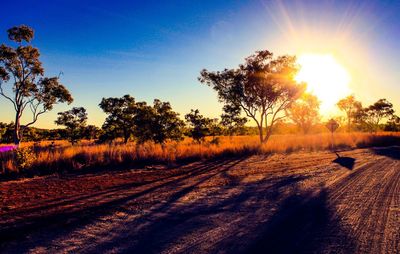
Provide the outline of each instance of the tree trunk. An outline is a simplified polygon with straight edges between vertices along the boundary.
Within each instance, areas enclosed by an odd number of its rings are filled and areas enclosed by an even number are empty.
[[[273,118],[269,127],[267,125],[266,128],[266,133],[265,137],[263,141],[263,143],[266,143],[269,139],[272,134],[273,129],[275,122]]]
[[[128,131],[124,129],[123,134],[124,132],[124,142],[126,145],[129,139],[129,136]]]
[[[348,119],[347,130],[349,132],[351,132],[351,125],[350,127],[351,123],[351,117],[352,116],[348,115]]]
[[[263,143],[263,130],[262,126],[258,126],[259,130],[259,133],[260,143]]]
[[[262,142],[262,143],[266,143],[269,139],[272,133],[272,127],[271,125],[269,131],[268,129],[266,135]]]
[[[14,144],[18,146],[19,146],[21,139],[20,126],[21,128],[20,123],[19,112],[17,112],[15,120],[14,133]]]

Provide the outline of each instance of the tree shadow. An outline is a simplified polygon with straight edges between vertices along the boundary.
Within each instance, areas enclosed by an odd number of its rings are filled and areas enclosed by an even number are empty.
[[[352,170],[354,167],[356,159],[351,157],[343,157],[337,152],[334,153],[337,155],[337,158],[331,162],[333,162],[336,163],[343,167],[348,168],[346,169]]]
[[[70,212],[63,212],[31,219],[16,225],[6,225],[0,231],[0,239],[4,242],[12,240],[18,242],[18,252],[24,252],[36,246],[46,246],[89,225],[103,216],[112,214],[135,202],[146,195],[160,195],[160,192],[171,192],[168,196],[159,200],[149,211],[138,219],[123,219],[111,222],[107,231],[108,240],[80,246],[87,252],[160,253],[177,244],[184,239],[194,242],[180,252],[213,253],[217,252],[236,253],[285,253],[318,252],[327,248],[323,237],[332,233],[341,235],[347,243],[346,250],[352,251],[353,241],[346,231],[342,229],[334,218],[334,209],[327,203],[328,195],[324,188],[316,194],[301,191],[296,185],[309,177],[301,175],[263,176],[251,182],[243,182],[244,176],[231,174],[235,166],[247,158],[241,159],[222,160],[195,167],[176,178],[166,179],[140,192],[115,197],[111,200]],[[212,190],[195,202],[186,202],[185,198],[197,192],[201,188]],[[227,182],[220,186],[217,181],[212,187],[200,187],[216,177]],[[34,233],[41,235],[37,240],[22,241],[25,235]],[[112,190],[111,195],[118,194]],[[130,186],[122,186],[129,190]]]
[[[372,150],[375,154],[388,157],[396,160],[400,160],[400,147],[398,146],[391,146],[393,147],[377,148],[373,148]]]
[[[72,198],[71,200],[60,200],[54,204],[46,205],[33,209],[28,209],[19,214],[12,214],[22,218],[26,218],[12,223],[0,223],[0,247],[10,241],[23,240],[27,234],[37,232],[45,228],[51,227],[53,230],[52,234],[46,236],[44,241],[49,242],[54,239],[75,229],[83,227],[100,217],[115,212],[121,206],[145,195],[159,190],[169,186],[177,185],[187,179],[197,176],[204,175],[209,179],[211,173],[214,175],[221,171],[220,167],[225,166],[224,170],[228,170],[241,161],[245,160],[247,157],[239,159],[235,158],[223,159],[217,160],[213,159],[202,164],[168,177],[149,182],[157,184],[142,191],[131,194],[128,190],[137,187],[137,184],[124,184],[96,194]],[[90,205],[86,207],[76,207],[77,203],[96,196],[102,197],[105,196],[110,199],[100,203]],[[64,210],[48,214],[41,214],[42,210],[65,205],[69,207]],[[25,246],[21,245],[18,249],[24,252],[34,245],[38,245],[42,243],[37,242],[35,243],[29,243]],[[117,195],[122,192],[129,193],[124,195]],[[38,214],[35,216],[29,216],[29,213]],[[147,185],[145,183],[138,186]],[[187,191],[192,190],[188,187]]]
[[[201,184],[207,179],[202,179],[190,186],[174,195],[162,206],[152,212],[146,219],[152,221],[151,225],[141,231],[135,238],[134,242],[130,241],[133,236],[129,234],[114,238],[111,242],[96,246],[92,251],[98,251],[111,250],[115,243],[120,243],[119,250],[124,253],[159,253],[170,247],[171,243],[177,240],[200,231],[213,231],[213,217],[228,217],[233,215],[233,220],[237,221],[238,225],[232,224],[232,229],[227,235],[222,237],[222,241],[216,241],[208,252],[238,252],[237,239],[236,230],[246,230],[250,234],[252,225],[246,218],[254,216],[255,211],[262,216],[267,214],[262,212],[267,207],[259,207],[258,203],[263,201],[270,203],[277,200],[284,188],[297,183],[307,178],[304,176],[286,176],[266,181],[262,180],[255,184],[251,184],[242,188],[240,192],[229,198],[225,198],[214,202],[204,201],[194,205],[192,204],[184,205],[176,203],[178,197],[182,197]],[[181,252],[204,252],[192,247],[192,249]],[[234,185],[225,189],[224,192],[229,192],[238,186]],[[236,178],[226,177],[233,180],[234,184],[241,182]],[[225,177],[228,170],[220,171]],[[243,214],[244,210],[248,212]],[[160,215],[153,216],[160,213]]]
[[[324,188],[316,194],[310,193],[299,194],[295,193],[284,200],[275,214],[267,223],[261,226],[262,230],[258,239],[250,248],[245,251],[247,253],[317,253],[326,252],[334,246],[337,248],[337,242],[331,240],[327,241],[325,240],[331,236],[339,236],[340,243],[346,242],[345,246],[340,246],[341,250],[350,253],[354,252],[356,245],[355,241],[346,230],[343,229],[335,218],[335,211],[328,205],[328,193]]]

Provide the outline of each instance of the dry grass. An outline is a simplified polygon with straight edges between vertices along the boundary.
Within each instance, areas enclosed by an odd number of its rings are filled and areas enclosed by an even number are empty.
[[[274,135],[267,143],[260,146],[258,136],[219,137],[219,144],[212,144],[208,141],[202,144],[194,144],[190,138],[178,143],[169,143],[163,146],[151,143],[140,145],[134,143],[122,144],[117,142],[112,144],[95,144],[89,141],[83,141],[79,145],[71,146],[67,141],[57,141],[52,146],[50,142],[44,141],[38,144],[28,143],[23,144],[23,147],[33,147],[36,158],[32,166],[24,171],[25,174],[46,174],[56,172],[93,168],[97,169],[104,168],[129,167],[142,166],[146,164],[169,164],[179,162],[230,156],[239,156],[260,153],[285,153],[297,151],[316,151],[329,149],[331,144],[331,134],[324,133],[312,135]],[[336,133],[334,139],[336,149],[377,146],[400,145],[400,133],[382,133],[373,134],[369,133]],[[13,152],[0,153],[0,175],[21,174],[15,163]]]

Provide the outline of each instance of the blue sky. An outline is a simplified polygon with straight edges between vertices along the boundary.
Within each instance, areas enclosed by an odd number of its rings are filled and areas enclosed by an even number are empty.
[[[209,88],[198,83],[197,78],[201,69],[219,70],[228,67],[235,67],[256,50],[267,49],[277,54],[333,53],[352,75],[351,89],[366,105],[382,97],[390,99],[400,111],[399,83],[400,79],[399,69],[400,49],[398,42],[400,38],[400,1],[319,1],[315,0],[297,1],[241,1],[237,0],[189,1],[89,1],[64,0],[40,1],[7,1],[1,5],[3,9],[0,25],[0,43],[7,43],[6,30],[14,25],[27,24],[35,29],[34,46],[39,47],[48,77],[63,72],[61,80],[71,91],[75,99],[73,106],[83,106],[88,109],[89,122],[100,126],[105,118],[98,106],[102,97],[119,96],[130,94],[140,101],[144,100],[150,102],[155,98],[171,102],[173,108],[183,115],[196,107],[207,116],[215,117],[220,114],[221,106],[217,101],[215,93]],[[57,112],[65,110],[72,106],[59,105],[40,119],[36,127],[53,127]],[[9,122],[13,119],[12,106],[0,97],[0,121]]]

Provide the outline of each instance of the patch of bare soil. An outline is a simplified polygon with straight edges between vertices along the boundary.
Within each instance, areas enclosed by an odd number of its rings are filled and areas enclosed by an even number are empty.
[[[301,153],[286,155],[259,156],[194,163],[173,169],[149,169],[62,176],[53,176],[0,183],[0,253],[54,253],[252,253],[400,253],[400,147],[375,149],[363,149],[341,152],[337,155],[329,152]]]

